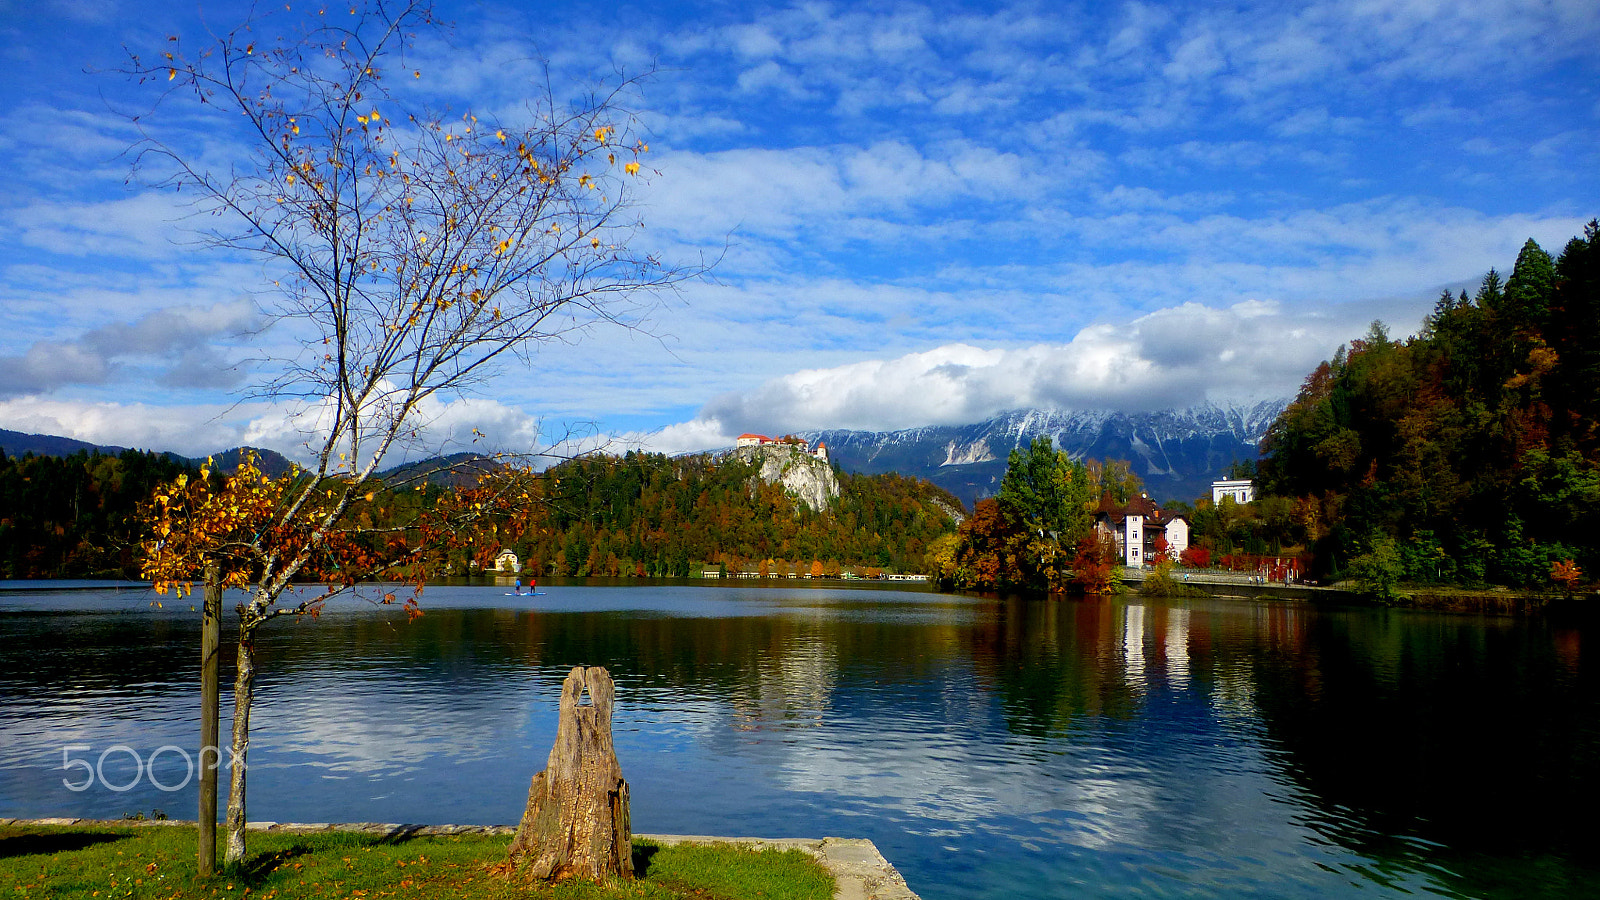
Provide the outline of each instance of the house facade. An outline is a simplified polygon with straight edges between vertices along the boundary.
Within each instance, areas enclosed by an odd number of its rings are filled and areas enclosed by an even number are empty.
[[[1253,481],[1246,479],[1240,480],[1217,480],[1212,483],[1212,503],[1220,503],[1224,497],[1231,497],[1236,503],[1245,504],[1252,502],[1254,498],[1254,488]]]
[[[1114,539],[1125,566],[1138,567],[1156,563],[1158,539],[1165,541],[1164,555],[1175,561],[1189,546],[1190,529],[1186,517],[1167,513],[1145,495],[1130,499],[1127,504],[1120,504],[1108,493],[1102,497],[1095,514],[1095,529],[1099,535]]]

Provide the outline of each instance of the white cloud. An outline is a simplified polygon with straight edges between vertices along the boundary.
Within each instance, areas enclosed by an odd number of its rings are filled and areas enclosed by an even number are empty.
[[[0,400],[0,425],[10,430],[64,436],[94,443],[175,452],[196,458],[242,445],[274,450],[307,465],[321,444],[317,429],[326,425],[322,404],[252,403],[174,406],[27,396]],[[487,398],[428,399],[410,420],[411,430],[387,455],[382,466],[461,451],[527,453],[546,451],[551,443],[563,441],[576,446],[576,433],[546,435],[539,420],[522,411]]]
[[[799,78],[787,71],[778,63],[769,59],[741,73],[736,81],[740,90],[751,93],[774,91],[796,98],[807,96],[808,91]]]
[[[828,429],[892,430],[926,425],[971,423],[1017,408],[1148,410],[1190,406],[1204,401],[1249,400],[1293,395],[1304,376],[1340,344],[1364,332],[1371,309],[1360,305],[1320,314],[1288,309],[1276,302],[1255,300],[1220,308],[1190,303],[1153,312],[1122,326],[1102,324],[1086,327],[1067,343],[988,349],[958,342],[889,359],[870,359],[829,368],[809,369],[778,377],[750,390],[729,393],[710,402],[695,419],[649,434],[626,434],[626,441],[668,453],[728,445],[736,434],[747,430],[768,433]]]
[[[540,421],[526,413],[488,398],[472,397],[442,398],[435,394],[421,401],[407,420],[406,430],[381,462],[384,467],[408,460],[468,451],[487,454],[497,452],[528,453],[540,449],[541,434]],[[333,401],[327,399],[305,404],[275,404],[266,407],[241,425],[239,441],[245,445],[270,448],[298,460],[307,461],[320,451],[332,419]],[[355,466],[363,467],[378,446],[369,436],[358,452],[351,454]],[[369,417],[377,427],[386,427],[380,414]],[[339,445],[338,452],[351,453],[348,443]],[[383,406],[387,397],[374,402],[374,409]]]
[[[19,231],[21,244],[65,256],[110,256],[122,258],[167,259],[193,250],[179,242],[183,235],[174,227],[176,223],[193,212],[180,206],[176,197],[166,195],[145,193],[121,199],[92,202],[42,202],[31,204],[13,212],[11,227]]]
[[[103,383],[113,370],[107,358],[78,345],[61,342],[40,342],[33,345],[21,357],[0,357],[0,397],[47,392],[65,384],[84,383]]]
[[[746,59],[765,59],[778,55],[782,50],[782,45],[770,32],[766,27],[750,24],[740,24],[726,29],[726,35],[733,48],[740,57]]]
[[[743,236],[786,237],[804,231],[826,232],[840,220],[867,222],[905,218],[914,210],[943,207],[966,198],[1016,198],[1029,190],[1028,160],[1018,155],[963,141],[925,152],[900,141],[884,141],[867,146],[809,147],[783,150],[747,149],[702,153],[676,151],[663,154],[656,162],[667,175],[653,182],[642,195],[651,225],[700,240],[736,231]]]
[[[729,431],[720,421],[698,418],[687,422],[670,425],[652,432],[629,432],[618,435],[612,443],[614,447],[624,450],[636,449],[672,455],[733,446],[739,431]]]
[[[1227,67],[1227,62],[1218,46],[1215,36],[1209,33],[1201,33],[1188,36],[1173,50],[1170,61],[1164,68],[1164,74],[1176,81],[1200,81],[1213,76]]]
[[[237,365],[229,362],[209,343],[214,340],[239,338],[262,327],[254,307],[248,300],[240,300],[203,307],[178,306],[155,310],[131,322],[105,326],[89,331],[75,341],[39,341],[19,356],[0,357],[0,397],[47,393],[67,385],[98,385],[127,373],[116,363],[140,357],[153,358],[161,379],[172,385],[198,387],[232,387],[239,379]]]
[[[238,446],[238,429],[226,418],[238,413],[228,407],[215,405],[168,408],[139,403],[95,402],[30,396],[0,401],[0,421],[8,430],[64,436],[94,443],[163,451],[171,451],[190,456],[198,456]]]

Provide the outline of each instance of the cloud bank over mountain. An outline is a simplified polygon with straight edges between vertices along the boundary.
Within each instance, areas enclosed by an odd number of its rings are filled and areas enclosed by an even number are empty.
[[[1012,409],[1151,411],[1186,408],[1208,402],[1246,402],[1291,396],[1307,374],[1342,343],[1366,330],[1366,305],[1318,314],[1293,312],[1274,302],[1246,301],[1222,309],[1191,303],[1154,312],[1124,324],[1097,324],[1084,329],[1066,343],[990,349],[958,342],[919,352],[785,374],[746,391],[727,392],[709,402],[693,420],[650,433],[627,436],[639,445],[672,452],[726,445],[740,432],[780,433],[834,429],[881,431],[932,425],[972,424]],[[1418,303],[1391,305],[1414,328]]]

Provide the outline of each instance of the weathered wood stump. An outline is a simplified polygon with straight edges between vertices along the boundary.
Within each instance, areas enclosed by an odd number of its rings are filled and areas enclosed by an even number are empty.
[[[525,811],[509,851],[506,869],[520,876],[553,881],[576,877],[599,880],[608,875],[633,878],[629,790],[614,752],[611,727],[615,683],[603,667],[574,667],[563,683],[557,734],[544,771],[533,776]],[[579,705],[586,691],[592,703]]]

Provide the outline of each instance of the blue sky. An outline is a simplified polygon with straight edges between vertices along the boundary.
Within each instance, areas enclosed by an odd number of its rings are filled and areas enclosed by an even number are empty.
[[[514,108],[547,61],[555,81],[658,67],[634,103],[650,139],[653,174],[639,198],[652,245],[681,260],[721,254],[712,279],[688,284],[650,316],[648,334],[601,328],[506,367],[474,397],[448,398],[428,413],[440,445],[481,428],[495,443],[525,450],[578,424],[667,452],[720,445],[740,432],[967,423],[1013,407],[1146,409],[1291,395],[1306,372],[1377,317],[1409,332],[1445,285],[1473,284],[1491,264],[1506,269],[1529,236],[1554,252],[1600,209],[1600,6],[1586,2],[1345,2],[1240,4],[440,4],[455,32],[417,48],[441,104],[491,111]],[[123,46],[150,51],[169,33],[201,34],[193,4],[0,0],[0,427],[199,453],[248,442],[294,453],[299,442],[287,410],[241,393],[271,373],[257,359],[292,330],[260,331],[256,307],[271,279],[258,263],[198,248],[181,198],[129,179],[130,125],[116,114],[150,99],[113,73]],[[247,5],[204,2],[203,21],[234,25]],[[201,120],[163,123],[202,134]]]

